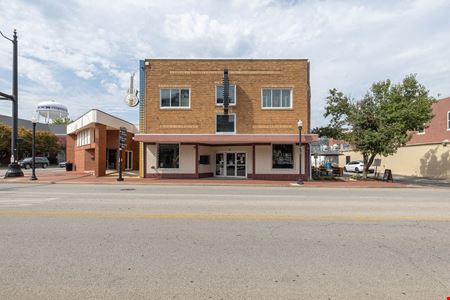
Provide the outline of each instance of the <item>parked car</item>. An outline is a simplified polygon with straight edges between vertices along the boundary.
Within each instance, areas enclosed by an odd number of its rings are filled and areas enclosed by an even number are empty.
[[[363,171],[364,167],[364,165],[363,161],[357,160],[359,161],[351,161],[347,164],[344,167],[344,171],[347,172],[354,172],[358,173]],[[373,166],[369,167],[369,173],[374,173],[375,169]]]
[[[49,165],[50,164],[48,158],[44,157],[35,157],[35,166],[38,167],[47,168]],[[19,165],[23,168],[28,169],[32,167],[32,159],[31,157],[27,157],[20,161],[19,160]]]
[[[66,167],[66,163],[68,162],[63,161],[65,162],[60,162],[59,165],[60,168],[65,168]]]

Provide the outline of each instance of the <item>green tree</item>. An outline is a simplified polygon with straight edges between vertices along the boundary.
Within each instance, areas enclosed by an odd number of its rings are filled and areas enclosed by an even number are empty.
[[[52,120],[52,124],[57,125],[65,124],[65,125],[69,124],[73,122],[74,121],[69,118],[70,117],[67,117],[63,118],[56,118]]]
[[[45,131],[37,131],[36,134],[36,153],[39,155],[43,155],[45,156],[54,158],[57,154],[59,149],[59,143],[58,139],[55,134]]]
[[[11,127],[4,124],[0,124],[0,162],[4,164],[10,163],[9,162],[11,154]]]
[[[316,127],[312,129],[311,133],[316,134],[318,134],[319,137],[325,137],[337,139],[341,136],[341,130],[329,126],[326,126],[322,127]]]
[[[46,156],[50,159],[54,160],[60,148],[60,144],[56,135],[50,132],[42,131],[36,131],[36,156]],[[11,145],[11,127],[6,125],[0,124],[0,160],[5,164],[9,163],[11,153],[10,149]],[[18,137],[23,140],[18,146],[18,151],[19,159],[32,156],[32,129],[19,128]]]
[[[372,84],[371,88],[362,99],[356,101],[334,89],[330,90],[324,115],[331,118],[328,126],[341,133],[337,137],[346,140],[352,144],[356,150],[362,153],[364,165],[363,175],[366,179],[368,170],[377,155],[389,156],[395,153],[399,147],[403,146],[409,141],[414,130],[423,129],[433,117],[431,107],[435,99],[429,95],[429,91],[421,84],[417,80],[415,75],[408,75],[399,84],[392,84],[390,80],[382,81]]]
[[[21,140],[22,138],[22,142],[18,145],[17,150],[18,148],[18,159],[22,159],[26,157],[30,157],[32,153],[32,132],[30,129],[20,128],[19,127],[18,136]]]

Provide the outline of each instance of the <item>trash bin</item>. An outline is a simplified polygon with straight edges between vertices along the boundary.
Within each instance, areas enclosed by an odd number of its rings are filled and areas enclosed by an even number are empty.
[[[73,164],[68,162],[66,162],[66,171],[72,171],[73,169]]]

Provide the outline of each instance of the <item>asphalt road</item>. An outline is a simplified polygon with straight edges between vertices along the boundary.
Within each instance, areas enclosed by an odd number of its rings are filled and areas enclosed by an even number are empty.
[[[334,189],[188,186],[75,185],[0,184],[0,299],[290,299],[445,299],[450,293],[450,189]]]

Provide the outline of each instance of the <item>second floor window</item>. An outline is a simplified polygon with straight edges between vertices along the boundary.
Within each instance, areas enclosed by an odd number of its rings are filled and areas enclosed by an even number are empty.
[[[190,106],[190,90],[186,88],[175,88],[167,89],[169,88],[165,88],[160,90],[160,104],[161,108],[189,108]]]
[[[217,85],[216,88],[216,105],[223,105],[223,85]],[[234,85],[230,85],[229,88],[229,104],[231,105],[235,105],[236,103],[236,86]]]
[[[92,129],[89,128],[79,132],[76,137],[76,142],[77,146],[82,146],[86,145],[91,144],[91,133]]]
[[[272,89],[264,88],[266,89],[262,89],[262,108],[269,109],[274,108],[272,109],[281,108],[292,108],[292,90],[290,89]]]
[[[216,133],[235,133],[236,129],[235,114],[231,113],[227,115],[221,114],[217,114],[216,117]]]

